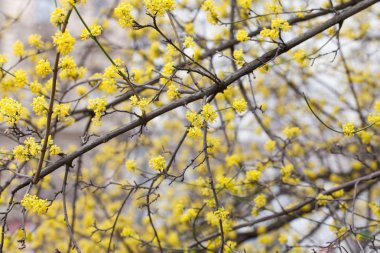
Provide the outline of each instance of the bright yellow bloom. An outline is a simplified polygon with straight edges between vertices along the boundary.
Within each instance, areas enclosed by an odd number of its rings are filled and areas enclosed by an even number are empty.
[[[147,106],[149,105],[149,103],[148,99],[141,97],[138,99],[136,95],[134,95],[130,97],[130,101],[132,106],[134,106],[138,108],[142,111],[145,111]]]
[[[347,123],[342,126],[342,130],[344,134],[345,137],[350,137],[354,136],[355,132],[355,126],[351,123],[349,122]]]
[[[212,24],[217,24],[219,17],[219,16],[216,9],[215,2],[216,1],[210,0],[206,0],[202,5],[202,10],[204,10],[207,14],[207,20]]]
[[[268,151],[272,151],[274,150],[276,146],[276,142],[272,140],[267,140],[264,146],[264,149]]]
[[[193,38],[191,37],[186,36],[185,39],[184,44],[185,48],[191,48],[195,47],[195,43]]]
[[[1,54],[0,55],[0,67],[2,67],[8,60],[6,56],[7,55]]]
[[[60,54],[66,55],[72,51],[74,47],[75,42],[75,38],[73,38],[70,34],[68,30],[66,30],[63,34],[61,31],[57,32],[53,37],[52,35],[54,45],[57,46],[57,52],[62,53]]]
[[[32,103],[31,105],[33,110],[38,116],[42,116],[46,114],[48,109],[48,104],[45,99],[44,96],[41,96],[34,98]]]
[[[233,55],[234,58],[237,65],[241,66],[244,65],[245,62],[244,59],[243,55],[244,57],[243,49],[238,49],[240,50],[234,50]]]
[[[13,127],[25,112],[25,110],[20,103],[13,99],[8,97],[6,97],[0,100],[0,122],[5,121],[9,126]]]
[[[167,94],[169,99],[173,99],[181,97],[180,96],[180,92],[179,94],[178,89],[174,84],[170,84],[168,87],[168,89]]]
[[[64,9],[60,8],[56,8],[51,14],[50,18],[50,22],[55,26],[56,26],[60,24],[64,23],[66,17],[66,13]]]
[[[261,172],[258,170],[250,170],[246,172],[246,180],[250,182],[252,181],[255,182],[259,180],[261,175]]]
[[[282,12],[282,8],[281,5],[269,3],[268,2],[265,6],[265,8],[268,12],[276,14],[278,14]]]
[[[95,23],[94,24],[90,26],[90,30],[91,34],[89,32],[87,29],[88,28],[83,28],[80,36],[81,40],[86,40],[90,38],[91,36],[96,37],[100,36],[103,30],[103,28],[99,25]]]
[[[217,116],[217,114],[213,106],[208,103],[202,107],[202,110],[201,115],[203,116],[204,120],[210,123],[214,122],[216,120]]]
[[[134,22],[134,19],[131,13],[133,7],[131,4],[123,2],[121,2],[114,10],[114,15],[116,19],[117,17],[118,23],[122,28],[132,27]]]
[[[232,106],[238,113],[243,113],[247,108],[247,102],[242,98],[238,99],[236,97],[233,101]]]
[[[52,71],[52,69],[49,61],[47,60],[41,59],[36,66],[35,70],[36,70],[37,75],[42,76],[40,77],[45,77],[51,73]]]
[[[279,18],[276,18],[272,20],[271,24],[271,28],[273,29],[280,30],[284,32],[289,32],[291,27],[287,21]]]
[[[47,212],[49,205],[47,200],[45,199],[41,199],[39,198],[35,195],[26,194],[21,201],[21,205],[25,207],[25,209],[33,213],[37,213],[39,215],[45,214]]]
[[[201,129],[197,127],[190,127],[189,129],[188,127],[188,131],[187,129],[189,137],[194,138],[201,138],[203,135],[203,133]]]
[[[56,145],[52,145],[51,147],[50,145],[49,152],[51,156],[54,156],[58,155],[62,152],[61,151],[60,147]]]
[[[303,66],[305,66],[307,63],[307,57],[306,52],[302,49],[297,50],[293,55],[293,59],[294,58],[298,65]]]
[[[21,162],[27,161],[32,157],[37,157],[40,155],[41,149],[41,145],[37,143],[33,137],[29,137],[24,140],[24,145],[20,145],[16,146],[13,150],[13,154],[16,160],[20,161]]]
[[[333,197],[329,195],[327,195],[319,194],[317,197],[317,204],[321,206],[322,206],[326,205],[329,201],[333,200]]]
[[[70,108],[70,104],[55,104],[53,108],[53,112],[52,116],[54,117],[58,117],[58,119],[62,121],[63,120],[69,115]]]
[[[265,195],[263,194],[258,194],[256,198],[255,197],[254,201],[256,208],[260,208],[264,207],[267,203],[267,200]]]
[[[59,65],[63,70],[67,70],[76,68],[77,65],[76,64],[72,56],[65,56],[61,58],[59,62]]]
[[[148,12],[155,16],[162,16],[164,15],[166,11],[173,11],[176,7],[176,2],[173,0],[144,0],[145,5]]]
[[[38,49],[42,48],[43,44],[42,40],[41,39],[41,35],[37,34],[32,34],[28,37],[28,41],[29,45]]]
[[[159,172],[162,172],[166,167],[166,162],[164,157],[162,156],[158,156],[149,160],[149,166],[150,168]]]
[[[282,134],[286,136],[288,139],[289,137],[289,139],[298,137],[301,133],[301,130],[297,127],[285,127],[282,132]]]
[[[95,116],[92,120],[96,125],[100,125],[101,124],[100,119],[104,111],[105,113],[106,109],[107,102],[105,98],[96,98],[94,99],[90,99],[88,102],[88,106],[87,108],[93,111],[95,115]]]
[[[14,86],[20,88],[24,87],[27,82],[27,73],[23,70],[18,70],[14,72]]]
[[[248,33],[246,30],[238,30],[237,34],[236,35],[236,39],[241,42],[242,42],[250,40],[250,36],[249,38]]]
[[[13,44],[12,49],[13,47],[13,53],[15,56],[22,57],[24,54],[24,46],[22,42],[18,40]]]

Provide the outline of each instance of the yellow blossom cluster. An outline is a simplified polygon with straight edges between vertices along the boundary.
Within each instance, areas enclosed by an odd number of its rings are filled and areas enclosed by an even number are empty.
[[[76,40],[71,35],[67,29],[65,32],[60,32],[62,31],[57,32],[53,37],[52,35],[54,45],[57,46],[57,52],[62,53],[60,54],[66,55],[72,51]]]
[[[260,35],[264,37],[268,37],[273,40],[279,39],[280,31],[285,32],[289,32],[291,27],[287,21],[280,18],[276,18],[272,20],[271,25],[271,29],[267,28],[262,29],[260,33]]]
[[[33,213],[37,213],[39,215],[45,214],[48,211],[49,205],[48,201],[45,199],[41,199],[37,197],[39,196],[34,195],[26,194],[21,201],[21,205],[25,207],[25,209]]]
[[[176,7],[176,2],[173,0],[144,0],[145,5],[148,12],[155,16],[162,16],[164,15],[166,11],[173,11]]]
[[[164,157],[160,155],[160,156],[155,157],[151,159],[150,159],[149,163],[149,167],[154,170],[159,172],[163,172],[166,167],[166,162]]]
[[[80,36],[81,40],[86,40],[90,38],[91,36],[96,37],[100,36],[102,34],[103,28],[99,24],[95,23],[89,27],[90,31],[90,32],[86,29],[88,28],[83,28]]]
[[[247,41],[250,40],[250,36],[249,38],[248,33],[246,30],[241,30],[243,29],[239,30],[238,31],[236,35],[236,39],[241,42]]]
[[[350,137],[354,136],[355,132],[355,127],[353,123],[349,122],[347,123],[342,126],[342,130],[345,137]]]
[[[25,113],[26,111],[20,103],[13,99],[8,97],[6,97],[0,100],[0,122],[4,122],[5,121],[11,127],[15,125]]]
[[[41,145],[37,143],[34,137],[27,137],[24,141],[24,145],[20,145],[16,146],[13,150],[13,154],[16,159],[21,162],[28,161],[31,157],[35,157],[36,158],[40,155],[41,149]]]
[[[211,0],[206,0],[202,5],[202,10],[204,10],[207,14],[207,20],[212,24],[217,24],[219,17],[219,15],[216,8],[215,1]]]
[[[133,25],[134,19],[131,13],[133,6],[130,4],[125,2],[121,2],[114,10],[114,17],[118,20],[118,24],[123,28],[132,27]]]
[[[102,115],[106,110],[106,108],[107,102],[105,98],[96,98],[94,99],[90,99],[88,102],[88,106],[87,108],[93,111],[95,115],[92,121],[97,124],[100,125],[101,123],[100,119]]]

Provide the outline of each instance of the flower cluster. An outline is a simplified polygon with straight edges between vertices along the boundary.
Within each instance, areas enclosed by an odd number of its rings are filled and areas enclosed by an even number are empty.
[[[131,96],[130,99],[131,105],[136,107],[140,109],[142,112],[146,110],[146,108],[149,104],[149,102],[147,98],[139,97],[139,98],[135,95]]]
[[[66,31],[62,33],[61,31],[57,32],[53,37],[52,35],[54,45],[57,46],[57,52],[62,53],[60,54],[66,55],[72,51],[74,47],[75,41],[76,41],[67,30]]]
[[[247,108],[247,102],[242,98],[236,98],[233,100],[232,107],[239,113],[243,113]]]
[[[279,18],[276,18],[272,20],[271,25],[271,29],[265,28],[262,31],[261,29],[260,35],[264,37],[268,37],[273,40],[279,38],[280,32],[281,31],[285,32],[289,32],[291,27],[287,21]]]
[[[38,198],[38,196],[34,195],[26,194],[21,201],[21,205],[23,206],[29,211],[33,213],[37,213],[39,215],[45,214],[47,212],[49,205],[47,200]]]
[[[88,106],[87,108],[93,111],[95,115],[95,117],[91,120],[98,125],[100,125],[101,124],[100,119],[104,111],[105,113],[106,109],[107,102],[105,98],[96,98],[94,99],[90,99],[88,102]]]
[[[234,50],[233,55],[234,58],[237,65],[242,66],[243,66],[245,62],[244,59],[243,55],[244,57],[243,49],[238,49],[240,50]]]
[[[342,126],[342,130],[345,137],[350,137],[354,136],[355,132],[355,126],[350,122],[347,123]]]
[[[64,22],[66,18],[66,14],[64,9],[60,8],[56,8],[51,14],[50,18],[50,22],[55,26],[57,26],[64,23]]]
[[[48,104],[45,99],[44,96],[39,96],[35,98],[34,97],[32,104],[31,104],[33,111],[37,114],[35,115],[41,116],[45,115],[47,113],[48,105]]]
[[[219,16],[216,9],[215,2],[216,1],[210,0],[206,0],[203,4],[201,8],[207,13],[207,20],[212,24],[217,24],[219,17]]]
[[[154,158],[150,159],[149,163],[149,167],[154,170],[160,172],[162,172],[166,167],[166,162],[164,157],[160,155]]]
[[[248,33],[246,30],[238,30],[237,34],[236,35],[236,39],[240,42],[242,42],[250,40],[250,36],[249,38]]]
[[[38,76],[45,77],[51,73],[52,71],[52,69],[49,61],[45,59],[41,59],[37,64],[35,69]]]
[[[86,40],[90,38],[91,36],[96,37],[100,36],[103,30],[103,28],[99,25],[96,23],[95,23],[88,29],[90,29],[90,33],[87,29],[87,28],[82,29],[81,35],[80,36],[81,40]]]
[[[14,126],[21,117],[26,111],[20,103],[13,99],[8,97],[6,97],[0,100],[0,122],[1,122],[5,121],[10,127]]]
[[[132,27],[134,22],[134,19],[131,13],[133,6],[130,4],[125,2],[121,2],[114,10],[114,17],[118,20],[118,24],[123,28]]]
[[[176,7],[176,2],[173,0],[144,0],[144,2],[146,6],[147,11],[154,16],[162,16],[164,15],[166,11],[173,11]]]
[[[16,146],[13,150],[13,154],[15,158],[16,159],[21,162],[27,161],[32,157],[38,157],[41,151],[41,145],[37,143],[33,137],[29,137],[24,140],[24,145],[20,145]]]

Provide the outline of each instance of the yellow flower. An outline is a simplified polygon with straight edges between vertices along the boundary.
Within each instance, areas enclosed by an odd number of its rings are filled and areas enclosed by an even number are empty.
[[[61,152],[61,151],[60,147],[56,145],[52,145],[51,147],[50,145],[49,152],[50,150],[50,155],[53,156],[59,155]]]
[[[70,34],[68,30],[66,30],[63,34],[61,31],[57,32],[53,37],[52,35],[54,45],[57,46],[57,52],[62,53],[60,54],[66,55],[72,51],[74,47],[75,42],[75,38],[73,38]]]
[[[184,44],[185,48],[191,48],[195,47],[195,43],[192,37],[190,37],[186,36],[185,39]]]
[[[164,157],[162,156],[158,156],[149,160],[149,166],[150,168],[159,172],[162,172],[166,167],[166,162]]]
[[[201,115],[203,116],[204,120],[210,123],[214,122],[216,120],[217,116],[217,114],[213,106],[212,106],[208,103],[202,107],[202,110]]]
[[[355,132],[355,127],[352,123],[348,122],[349,123],[344,124],[342,127],[343,132],[345,137],[350,137],[354,136]]]
[[[13,53],[15,56],[22,57],[24,54],[24,46],[22,42],[18,40],[13,44],[12,49],[13,47]]]
[[[21,88],[24,87],[27,82],[27,73],[23,70],[18,70],[14,72],[14,76],[15,84],[14,82],[15,87]]]
[[[168,94],[169,99],[173,99],[181,97],[180,96],[180,95],[178,91],[178,88],[173,84],[169,85],[168,87],[167,96]]]
[[[38,49],[40,49],[43,45],[43,43],[41,39],[41,35],[37,34],[32,34],[28,37],[28,41],[29,45]]]
[[[236,35],[236,39],[241,42],[247,41],[251,38],[248,36],[248,32],[245,30],[238,30],[237,34]]]
[[[288,139],[289,137],[289,139],[298,137],[301,133],[301,130],[297,127],[285,127],[282,132],[284,136],[285,135]]]
[[[251,181],[255,182],[259,180],[261,175],[261,172],[258,170],[251,170],[246,172],[246,180],[249,182],[253,182]]]
[[[47,60],[41,59],[36,66],[36,71],[37,75],[42,76],[40,77],[45,77],[51,73],[52,71],[52,67],[51,69],[50,62]]]
[[[119,25],[123,28],[132,27],[133,25],[134,19],[131,13],[133,7],[131,4],[123,2],[121,2],[114,10],[114,17],[117,18],[118,22]]]
[[[131,105],[134,106],[135,106],[141,110],[141,111],[145,111],[147,106],[149,105],[149,103],[148,99],[140,97],[139,100],[136,95],[134,95],[130,97]]]
[[[96,125],[100,125],[101,124],[100,119],[104,111],[105,113],[106,109],[107,102],[105,98],[96,98],[94,99],[90,99],[88,102],[88,109],[93,110],[95,116],[92,120]]]
[[[282,6],[277,4],[275,4],[267,3],[265,6],[265,8],[268,12],[276,14],[278,14],[282,12]]]
[[[53,109],[53,113],[52,116],[54,117],[58,117],[58,119],[62,121],[63,120],[69,115],[70,105],[71,104],[55,104]]]
[[[42,116],[47,113],[48,105],[48,104],[45,99],[44,96],[41,96],[34,98],[32,103],[31,105],[33,110],[38,116]]]
[[[323,206],[327,204],[329,200],[330,201],[333,200],[333,197],[329,195],[327,195],[319,194],[317,197],[317,204],[321,206]]]
[[[66,16],[65,10],[61,8],[56,8],[51,14],[50,18],[50,22],[55,26],[60,25],[58,24],[63,24],[65,20]]]
[[[297,50],[293,55],[293,59],[294,58],[298,65],[303,66],[305,66],[307,63],[307,57],[306,52],[302,49]]]
[[[202,5],[202,10],[204,10],[207,14],[207,18],[208,22],[215,25],[218,22],[219,16],[216,9],[215,2],[216,1],[210,0],[206,0]]]
[[[6,97],[0,100],[0,122],[4,121],[10,126],[14,126],[21,117],[25,112],[25,110],[20,103],[13,99],[8,97]]]
[[[2,67],[8,60],[6,56],[7,55],[1,54],[0,55],[0,67]]]
[[[264,146],[264,149],[268,151],[272,151],[274,150],[276,146],[276,142],[272,140],[267,140]]]
[[[233,101],[232,106],[238,113],[243,113],[247,108],[247,102],[242,98],[238,99],[236,97]]]
[[[137,165],[135,160],[128,160],[125,162],[125,166],[127,170],[134,171],[137,169]]]
[[[260,208],[264,207],[267,203],[266,196],[263,194],[258,194],[256,198],[255,197],[254,201],[256,208]]]
[[[243,55],[243,49],[238,49],[240,50],[234,50],[233,55],[234,58],[237,65],[241,66],[244,65],[245,62],[243,57],[244,53]]]
[[[176,7],[176,2],[173,0],[144,0],[145,6],[149,13],[155,16],[162,16],[164,15],[166,11],[173,11]]]
[[[91,35],[89,32],[87,29],[87,28],[82,29],[81,35],[80,36],[81,40],[86,40],[90,38],[91,36],[96,37],[100,36],[103,30],[103,28],[99,25],[95,23],[96,24],[91,25],[90,29]]]
[[[40,215],[44,214],[47,212],[49,205],[46,199],[41,199],[39,198],[35,195],[26,194],[21,201],[21,205],[25,207],[25,209],[33,213],[36,213]]]
[[[203,135],[202,130],[200,128],[196,127],[190,127],[189,129],[188,127],[188,131],[187,129],[189,137],[194,138],[201,138]]]

